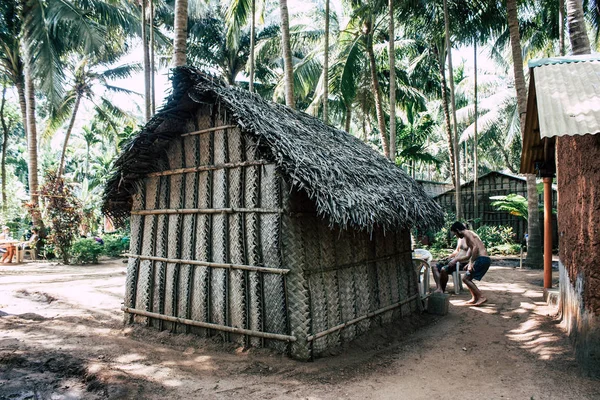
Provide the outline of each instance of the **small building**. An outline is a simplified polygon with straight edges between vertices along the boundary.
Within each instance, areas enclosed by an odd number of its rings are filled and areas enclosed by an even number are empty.
[[[428,196],[433,198],[450,190],[454,188],[454,186],[452,183],[440,182],[431,181],[427,180],[423,180],[417,179],[417,182],[424,188],[425,192]]]
[[[468,221],[480,220],[478,225],[505,226],[511,226],[518,240],[522,240],[527,230],[527,221],[521,217],[515,216],[506,211],[500,211],[491,205],[495,201],[489,197],[516,194],[528,198],[526,177],[504,172],[492,171],[479,176],[477,187],[477,209],[475,209],[474,198],[474,184],[472,180],[461,185],[461,193],[463,213],[463,218]],[[451,189],[433,198],[441,206],[444,211],[455,213],[456,208],[455,204],[456,198],[455,189]],[[553,247],[557,247],[559,239],[555,223],[552,236],[553,240]],[[554,196],[552,207],[556,209],[556,196]],[[543,196],[540,194],[540,205],[543,205]],[[543,227],[543,215],[541,215],[540,226]],[[552,217],[556,222],[556,214]]]
[[[521,173],[535,173],[544,178],[546,198],[551,196],[550,185],[556,173],[558,189],[558,227],[561,243],[559,255],[559,278],[560,308],[562,323],[573,342],[578,362],[585,373],[596,378],[600,378],[600,165],[600,77],[600,57],[595,56],[571,56],[537,60],[529,63],[530,81],[521,165]],[[544,287],[551,291],[551,254],[545,252],[544,257],[545,274]],[[550,210],[545,208],[545,216],[549,216]]]
[[[103,211],[117,221],[130,217],[131,239],[124,308],[127,320],[177,332],[191,332],[204,336],[221,335],[223,339],[249,346],[269,346],[299,359],[308,359],[368,331],[372,327],[417,312],[421,305],[411,256],[410,227],[442,226],[442,211],[413,179],[358,139],[305,114],[268,101],[246,91],[226,85],[189,67],[174,69],[172,93],[163,109],[133,138],[115,164],[115,172],[106,184]]]

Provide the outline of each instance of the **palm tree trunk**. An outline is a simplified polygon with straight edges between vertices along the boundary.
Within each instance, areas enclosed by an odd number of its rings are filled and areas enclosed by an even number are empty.
[[[523,62],[520,41],[520,36],[516,0],[507,0],[507,15],[513,61],[514,78],[517,96],[517,102],[520,121],[521,133],[523,135],[525,123],[527,96],[527,92],[523,70]],[[526,263],[535,268],[541,268],[543,265],[543,256],[541,244],[541,234],[539,222],[539,203],[536,184],[534,175],[529,174],[525,176],[527,180],[528,204],[528,238]]]
[[[327,125],[328,121],[328,98],[329,94],[328,89],[329,79],[329,38],[330,22],[329,18],[330,8],[330,4],[329,0],[325,0],[325,30],[324,34],[325,36],[324,51],[323,74],[323,120]]]
[[[473,228],[476,228],[475,223],[479,218],[478,199],[478,84],[477,80],[478,76],[477,61],[477,38],[474,41],[474,132],[473,155],[473,211],[474,209],[473,217],[474,219]]]
[[[289,25],[289,20],[287,0],[279,0],[281,19],[282,41],[284,68],[285,95],[286,105],[293,109],[295,108],[294,93],[293,70]]]
[[[458,220],[462,219],[462,201],[461,192],[460,169],[460,150],[458,144],[458,137],[457,126],[455,92],[454,85],[452,59],[451,51],[452,49],[450,38],[449,21],[448,9],[447,4],[447,0],[444,0],[443,4],[444,10],[445,32],[449,75],[452,112],[453,140],[453,154],[455,166],[455,193],[456,213],[456,217]]]
[[[566,0],[567,16],[567,20],[569,32],[569,37],[573,54],[576,55],[590,54],[590,43],[587,34],[584,18],[583,8],[581,0]]]
[[[560,56],[564,56],[566,54],[565,49],[565,26],[564,28],[565,20],[565,5],[564,0],[559,0],[559,54]]]
[[[145,105],[144,109],[145,121],[146,122],[150,119],[152,114],[151,109],[152,110],[150,89],[151,85],[150,78],[150,68],[149,47],[147,37],[147,0],[141,0],[142,8],[142,19],[141,17],[142,24],[141,29],[143,53],[144,77],[144,95]]]
[[[345,121],[343,122],[345,123],[344,130],[349,133],[350,131],[351,118],[352,114],[352,109],[350,105],[346,105]]]
[[[251,18],[250,41],[250,52],[249,59],[250,57],[249,86],[249,91],[254,93],[254,84],[255,62],[255,24],[256,4],[255,0],[251,0]]]
[[[65,135],[65,139],[63,145],[59,167],[57,175],[57,179],[61,177],[64,171],[64,167],[67,147],[68,147],[68,143],[75,121],[77,115],[78,109],[80,105],[82,95],[78,90],[76,99],[69,124]]]
[[[390,160],[395,163],[396,149],[396,85],[395,62],[395,40],[394,17],[393,10],[394,0],[388,0],[389,22],[389,38],[388,45],[389,43],[388,51],[389,55],[390,81],[389,105],[390,109],[389,138],[390,136],[389,154]]]
[[[174,25],[174,51],[172,64],[176,67],[186,65],[186,49],[187,31],[188,11],[187,13],[188,5],[188,0],[175,0],[175,7],[174,14],[175,12]]]
[[[7,88],[6,81],[4,81],[3,84],[2,96],[0,106],[0,118],[3,130],[2,153],[1,165],[2,195],[2,210],[6,211],[7,207],[6,186],[6,153],[7,145],[8,141],[9,129],[6,123],[4,113],[6,98],[6,92]]]
[[[25,88],[27,121],[28,149],[28,159],[29,157],[28,168],[29,172],[28,177],[29,183],[30,199],[34,209],[32,213],[32,219],[34,226],[38,227],[42,226],[42,222],[40,216],[38,185],[38,164],[37,141],[37,136],[35,116],[35,94],[32,74],[30,69],[28,55],[25,55]]]
[[[16,82],[15,85],[17,89],[18,98],[19,100],[19,104],[21,112],[23,128],[25,132],[26,140],[28,140],[27,129],[27,112],[26,99],[24,87],[24,82]]]
[[[149,31],[150,29],[149,36],[150,60],[150,82],[151,104],[151,117],[155,114],[156,110],[155,97],[155,48],[154,25],[154,0],[149,0]]]
[[[449,107],[448,100],[447,85],[445,75],[445,70],[444,65],[445,57],[442,57],[443,53],[442,52],[438,63],[441,82],[442,102],[442,106],[444,114],[445,126],[446,134],[448,145],[449,157],[451,169],[451,174],[453,185],[456,186],[456,175],[455,171],[456,167],[454,156],[454,142],[453,144]]]
[[[379,87],[379,83],[377,75],[376,63],[373,46],[373,33],[372,18],[370,22],[365,23],[366,39],[366,48],[369,61],[372,87],[375,98],[375,105],[379,131],[382,145],[383,153],[386,158],[390,158],[389,144],[387,135],[383,109],[383,101],[381,92]]]

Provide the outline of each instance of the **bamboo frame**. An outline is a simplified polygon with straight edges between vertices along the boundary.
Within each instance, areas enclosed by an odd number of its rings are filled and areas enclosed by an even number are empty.
[[[420,298],[418,293],[402,301],[369,313],[360,317],[351,320],[326,330],[313,335],[307,336],[307,341],[311,342],[315,340],[325,336],[329,334],[343,329],[347,327],[355,324],[364,320],[381,314],[399,307],[410,302],[410,301]]]
[[[294,342],[298,339],[295,336],[265,332],[251,330],[204,322],[181,318],[154,313],[122,306],[121,310],[129,314],[134,314],[176,323],[193,326],[216,330],[238,334],[252,336],[289,342]]]
[[[205,133],[209,133],[221,130],[225,131],[225,130],[238,127],[237,125],[224,125],[222,126],[214,127],[196,131],[185,133],[180,136],[183,137],[197,135],[203,134]]]
[[[287,274],[291,270],[277,268],[253,266],[237,264],[219,263],[194,260],[188,260],[165,258],[161,257],[132,254],[127,253],[123,256],[144,260],[160,261],[169,263],[180,264],[196,265],[214,268],[233,269],[252,271],[258,272],[271,273],[283,275]]]
[[[243,167],[261,165],[266,165],[270,163],[265,160],[253,160],[244,162],[228,163],[207,165],[192,167],[187,167],[150,173],[145,176],[152,177],[173,175],[189,173],[193,173],[205,171],[212,171],[221,169],[225,169]]]
[[[246,208],[199,208],[195,209],[164,209],[142,210],[131,211],[131,215],[159,215],[182,214],[221,214],[244,213],[270,213],[279,214],[284,213],[282,209],[247,208]]]

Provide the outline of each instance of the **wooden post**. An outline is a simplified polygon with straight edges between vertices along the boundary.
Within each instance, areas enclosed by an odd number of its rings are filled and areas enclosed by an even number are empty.
[[[552,182],[552,178],[548,177],[543,177],[544,193],[544,288],[552,288],[552,190],[551,186]]]

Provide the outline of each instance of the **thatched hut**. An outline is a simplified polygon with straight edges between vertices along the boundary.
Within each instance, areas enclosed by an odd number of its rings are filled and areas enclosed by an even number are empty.
[[[302,360],[349,340],[377,325],[419,310],[420,303],[415,275],[412,267],[409,228],[442,224],[442,211],[409,176],[359,140],[312,117],[222,83],[191,68],[177,68],[173,76],[173,92],[162,109],[129,144],[115,164],[115,172],[106,186],[104,212],[117,220],[131,216],[131,241],[124,308],[128,319],[163,329],[207,335],[222,334],[224,339],[257,346],[268,345]]]

